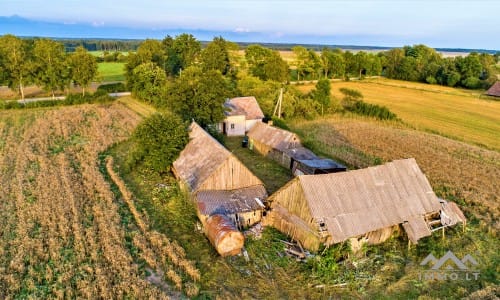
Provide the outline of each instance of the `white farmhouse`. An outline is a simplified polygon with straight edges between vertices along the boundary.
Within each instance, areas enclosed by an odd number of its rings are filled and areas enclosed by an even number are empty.
[[[229,99],[223,104],[227,110],[225,113],[226,117],[224,121],[218,125],[219,131],[228,136],[243,136],[247,132],[258,122],[262,122],[264,115],[255,97],[251,96],[246,97],[240,97]]]

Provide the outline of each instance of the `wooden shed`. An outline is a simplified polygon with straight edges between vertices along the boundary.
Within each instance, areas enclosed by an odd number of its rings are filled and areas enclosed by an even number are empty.
[[[443,205],[434,193],[427,179],[418,166],[414,159],[404,159],[364,169],[345,172],[319,175],[303,175],[295,178],[268,198],[271,208],[265,220],[265,225],[270,225],[298,240],[305,247],[316,252],[321,244],[328,245],[350,240],[353,245],[363,242],[374,244],[383,242],[403,225],[410,241],[416,243],[420,238],[431,235],[433,229],[432,224],[442,213]],[[451,205],[454,215],[454,221],[447,224],[449,225],[466,221],[462,214],[463,220],[457,217],[457,205]]]
[[[173,173],[180,182],[184,189],[188,191],[197,211],[198,216],[203,226],[205,233],[218,252],[223,256],[239,254],[245,239],[238,229],[250,226],[261,220],[264,207],[263,203],[267,197],[267,193],[262,182],[245,167],[238,159],[197,124],[193,122],[189,128],[190,141],[173,164]]]
[[[311,151],[305,147],[299,146],[299,147],[283,150],[284,154],[281,158],[284,164],[289,163],[289,168],[291,169],[294,176],[304,175],[323,174],[347,171],[347,169],[345,166],[337,162],[330,159],[321,158],[316,155]]]
[[[218,130],[228,136],[243,136],[257,123],[262,122],[264,115],[255,97],[251,96],[246,97],[238,97],[227,100],[224,104],[226,111],[225,113],[226,117],[224,121],[218,125]]]
[[[295,134],[289,131],[274,127],[264,123],[256,123],[254,127],[247,133],[249,140],[249,148],[256,151],[262,155],[269,157],[279,163],[286,168],[291,169],[291,159],[290,155],[286,153],[286,150],[299,147],[301,146],[299,137]]]
[[[499,97],[500,97],[500,81],[496,81],[486,92],[486,95],[490,96]]]

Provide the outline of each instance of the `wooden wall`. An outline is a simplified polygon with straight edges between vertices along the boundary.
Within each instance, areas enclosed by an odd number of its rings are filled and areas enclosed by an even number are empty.
[[[219,166],[217,170],[208,178],[203,183],[197,190],[230,190],[247,187],[264,184],[254,175],[239,161],[235,157],[231,155],[223,164]]]

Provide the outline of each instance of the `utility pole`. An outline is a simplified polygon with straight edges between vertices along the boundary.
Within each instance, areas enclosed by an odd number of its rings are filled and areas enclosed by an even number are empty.
[[[273,115],[274,116],[276,115],[276,111],[278,111],[278,118],[281,118],[282,98],[283,100],[283,88],[280,89],[280,94],[274,110]]]

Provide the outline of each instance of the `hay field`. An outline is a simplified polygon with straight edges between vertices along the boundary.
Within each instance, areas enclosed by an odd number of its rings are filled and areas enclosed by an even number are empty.
[[[118,179],[114,181],[120,189],[114,188],[106,180],[101,152],[113,144],[126,139],[140,120],[139,116],[120,103],[108,105],[84,105],[52,109],[0,111],[0,298],[105,298],[148,298],[161,299],[176,294],[178,289],[184,288],[186,293],[197,289],[193,283],[193,276],[199,279],[199,272],[184,258],[185,252],[175,243],[170,243],[164,235],[148,230],[141,213],[134,209],[133,201]],[[146,277],[146,270],[155,277]],[[111,172],[111,177],[116,179],[117,175]],[[113,166],[108,161],[108,171]]]
[[[366,102],[385,106],[398,115],[403,121],[416,129],[435,133],[468,143],[482,146],[496,151],[500,151],[500,102],[482,99],[478,99],[478,92],[439,86],[384,79],[375,79],[366,81],[336,82],[332,83],[332,93],[338,101],[342,98],[339,88],[345,87],[361,91]],[[312,85],[298,86],[304,92],[313,89]]]

